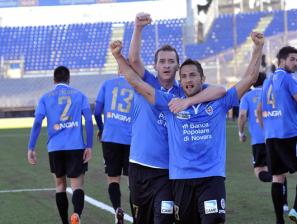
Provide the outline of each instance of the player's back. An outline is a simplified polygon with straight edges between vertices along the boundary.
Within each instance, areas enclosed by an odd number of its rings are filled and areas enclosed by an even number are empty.
[[[132,120],[134,91],[130,85],[124,77],[119,77],[114,79],[108,80],[105,81],[99,92],[96,102],[102,103],[104,106],[104,127],[102,137],[102,141],[110,142],[114,142],[124,144],[131,144],[131,130]]]
[[[89,109],[89,104],[86,96],[76,89],[72,88],[65,84],[58,84],[53,90],[43,95],[39,103],[35,113],[38,114],[44,114],[47,118],[47,127],[49,136],[48,143],[48,147],[49,151],[59,150],[64,149],[64,150],[73,149],[79,149],[84,148],[84,145],[82,129],[82,114],[84,109]]]
[[[265,138],[289,138],[297,135],[297,122],[296,118],[297,112],[297,106],[296,102],[293,97],[297,92],[297,85],[291,74],[287,73],[284,69],[277,69],[274,74],[273,74],[264,82],[262,94],[262,113],[265,131]]]
[[[251,137],[251,144],[260,144],[265,142],[264,133],[263,129],[261,128],[259,124],[259,120],[257,118],[257,111],[258,103],[260,102],[262,90],[262,87],[257,87],[252,90],[246,93],[242,98],[240,104],[240,110],[246,110],[247,112],[248,120],[249,130]]]

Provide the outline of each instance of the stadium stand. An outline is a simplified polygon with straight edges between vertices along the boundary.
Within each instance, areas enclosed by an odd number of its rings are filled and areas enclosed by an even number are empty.
[[[62,64],[67,66],[72,69],[102,69],[107,66],[106,61],[108,46],[111,40],[112,30],[113,23],[109,22],[102,22],[98,23],[74,24],[62,25],[19,27],[0,27],[0,53],[4,60],[17,60],[24,58],[25,66],[24,64],[25,73],[35,71],[51,70],[58,65]],[[226,15],[221,15],[215,20],[211,29],[204,43],[186,45],[184,50],[183,37],[183,28],[185,23],[185,19],[160,20],[145,28],[142,42],[143,46],[142,55],[145,65],[152,65],[154,58],[153,56],[156,49],[160,46],[166,44],[171,44],[176,47],[181,57],[181,62],[185,56],[197,59],[202,59],[232,48],[234,45],[232,25],[234,23],[232,15],[228,14]],[[264,12],[241,13],[236,16],[237,42],[238,46],[245,42],[250,32],[255,28],[262,18],[271,15],[273,18],[271,22],[264,30],[264,34],[268,37],[284,32],[283,16],[283,11],[276,11],[272,13]],[[133,29],[133,22],[125,22],[122,40],[124,44],[123,49],[124,54],[127,56]],[[288,13],[288,31],[296,30],[297,26],[296,18],[297,10],[290,10]]]
[[[25,64],[25,71],[33,71],[52,70],[58,65],[64,65],[74,69],[82,68],[102,68],[105,63],[105,57],[109,43],[111,23],[97,23],[93,24],[80,24],[62,25],[48,26],[26,27],[0,27],[0,48],[1,56],[6,60],[17,60],[24,56]]]
[[[187,45],[186,48],[186,56],[191,57],[197,59],[202,59],[219,53],[225,50],[233,48],[234,44],[232,27],[234,22],[233,19],[233,15],[229,14],[224,15],[220,15],[214,22],[211,30],[203,43]],[[256,26],[260,22],[261,18],[266,17],[270,15],[273,17],[272,21],[267,26],[264,30],[264,36],[269,37],[284,32],[284,11],[279,10],[272,12],[260,12],[240,13],[236,15],[237,46],[238,45],[242,44],[246,41],[249,34]],[[296,17],[297,15],[297,9],[293,9],[288,11],[288,31],[296,31],[297,27]]]
[[[100,23],[76,24],[63,25],[27,27],[0,27],[0,52],[4,60],[18,60],[24,57],[25,67],[25,72],[49,70],[53,70],[57,66],[62,64],[72,69],[90,69],[94,68],[101,69],[104,67],[109,44],[111,40],[112,23],[106,22]],[[182,42],[182,28],[183,20],[177,20],[158,21],[156,24],[158,30],[159,40],[159,45],[168,43],[176,47],[182,56],[183,43]],[[155,30],[155,26],[151,24],[144,32],[142,56],[146,65],[153,65],[153,57],[156,47]],[[126,23],[124,33],[124,53],[127,55],[133,29],[133,23]]]
[[[5,108],[34,108],[36,105],[40,96],[47,91],[53,88],[53,77],[38,77],[36,78],[12,79],[2,79],[0,82],[1,95],[0,96],[0,109],[5,110]],[[86,94],[91,102],[95,102],[96,97],[98,93],[100,86],[104,80],[112,78],[116,76],[110,75],[103,75],[99,76],[89,75],[82,76],[71,76],[70,83],[71,86],[80,90]]]

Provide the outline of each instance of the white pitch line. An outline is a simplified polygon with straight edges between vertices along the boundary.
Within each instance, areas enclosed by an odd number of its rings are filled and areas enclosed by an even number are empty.
[[[97,200],[86,195],[85,196],[85,201],[86,201],[92,205],[96,206],[97,207],[102,209],[103,210],[110,212],[111,214],[115,214],[113,207],[112,207],[101,202]],[[131,222],[131,223],[133,222],[133,218],[127,214],[125,214],[124,217],[125,220]],[[71,194],[73,193],[71,188],[67,188],[67,192]]]
[[[97,200],[86,195],[85,196],[85,201],[92,205],[97,207],[103,210],[110,212],[111,214],[115,214],[114,210],[112,207],[105,204]],[[11,193],[28,192],[45,191],[55,191],[55,188],[44,188],[40,189],[23,189],[5,190],[0,190],[0,193]],[[133,222],[133,218],[127,214],[125,214],[124,219],[132,223]],[[71,188],[67,188],[67,192],[71,194],[73,193]]]
[[[24,192],[29,192],[44,191],[55,191],[55,188],[44,188],[42,189],[23,189],[7,190],[0,190],[0,193],[9,193]]]

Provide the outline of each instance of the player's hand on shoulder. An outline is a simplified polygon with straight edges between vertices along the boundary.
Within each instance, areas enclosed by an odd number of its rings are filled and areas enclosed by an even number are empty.
[[[186,109],[190,106],[190,103],[188,98],[184,99],[178,98],[173,98],[169,103],[168,105],[171,112],[174,113],[178,113]]]
[[[115,58],[116,57],[117,57],[121,55],[122,46],[122,42],[119,40],[115,40],[117,41],[113,41],[110,45],[111,52]]]
[[[86,163],[91,160],[92,156],[92,148],[85,148],[83,156],[83,163]]]
[[[37,161],[37,155],[35,151],[36,150],[32,150],[28,149],[27,157],[29,164],[34,165],[36,165]]]
[[[258,32],[252,32],[251,34],[251,38],[255,45],[258,46],[263,46],[264,44],[264,35],[262,33]]]
[[[151,23],[152,21],[151,17],[149,13],[141,12],[137,14],[135,20],[135,26],[137,27],[141,27],[141,28]]]

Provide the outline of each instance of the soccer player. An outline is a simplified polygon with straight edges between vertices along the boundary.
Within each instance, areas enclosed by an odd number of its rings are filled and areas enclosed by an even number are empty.
[[[98,128],[98,140],[102,142],[102,147],[105,164],[105,171],[107,175],[108,189],[109,196],[115,212],[116,223],[120,224],[123,223],[123,218],[124,214],[121,208],[121,203],[120,180],[122,173],[126,176],[128,175],[129,156],[131,140],[132,116],[134,91],[130,85],[122,75],[118,77],[104,82],[97,96],[94,114]],[[104,126],[102,122],[102,112],[104,112]]]
[[[283,194],[283,189],[282,187],[285,180],[285,175],[287,172],[294,173],[297,169],[296,147],[297,137],[297,122],[296,118],[297,114],[297,84],[292,75],[297,69],[297,49],[291,46],[287,46],[280,49],[277,55],[278,63],[278,67],[272,75],[264,82],[261,96],[261,100],[258,107],[258,115],[261,124],[263,120],[265,134],[266,144],[268,150],[269,162],[269,167],[273,176],[271,190],[272,197],[276,218],[276,223],[280,224],[284,223],[283,212],[283,202],[282,198]],[[289,217],[296,222],[297,220],[297,200],[296,193],[294,206],[289,213]]]
[[[255,88],[244,95],[241,100],[240,105],[240,109],[238,121],[239,137],[240,142],[246,142],[246,136],[244,131],[246,122],[248,118],[250,137],[251,135],[251,143],[253,151],[253,157],[254,171],[256,176],[260,181],[267,182],[272,182],[272,176],[269,172],[267,167],[265,142],[264,133],[258,122],[257,116],[256,114],[257,110],[257,106],[261,95],[262,87],[264,81],[266,77],[265,73],[260,72],[258,78],[257,82],[253,85]]]
[[[35,150],[35,146],[40,132],[43,119],[47,117],[47,124],[48,138],[47,145],[49,157],[50,169],[54,176],[56,188],[56,202],[61,219],[64,224],[68,224],[68,201],[66,193],[67,182],[66,177],[70,178],[71,187],[73,191],[72,200],[74,211],[70,218],[72,224],[79,224],[84,205],[84,192],[83,188],[84,180],[84,175],[88,168],[88,162],[92,156],[93,132],[92,113],[86,96],[78,90],[69,86],[70,76],[70,71],[65,66],[59,66],[54,71],[54,89],[44,94],[40,99],[35,112],[35,118],[33,126],[31,130],[30,138],[28,146],[28,162],[32,165],[37,164],[37,155]],[[82,117],[83,115],[85,119],[86,137],[86,144],[84,143]]]
[[[165,118],[163,113],[157,108],[146,101],[144,97],[135,92],[134,101],[134,118],[132,126],[132,135],[130,155],[129,174],[129,181],[131,196],[133,220],[137,224],[165,224],[173,222],[173,203],[171,187],[168,175],[169,157],[168,141]],[[141,33],[144,26],[148,25],[151,21],[150,15],[145,13],[141,13],[136,16],[135,23],[135,27],[131,43],[129,55],[129,61],[134,69],[144,81],[161,91],[178,95],[180,94],[181,90],[179,83],[175,79],[175,75],[179,67],[179,57],[175,48],[171,47],[170,45],[166,45],[158,49],[155,54],[155,68],[157,75],[156,77],[145,69],[140,57]],[[226,93],[224,87],[209,87],[204,90],[201,93],[196,99],[190,98],[180,103],[179,106],[183,107],[187,104],[191,105],[200,100],[205,101],[221,96]]]
[[[227,94],[222,98],[205,103],[194,105],[178,113],[174,113],[170,112],[168,104],[175,95],[157,89],[142,80],[129,65],[121,54],[121,42],[114,42],[111,46],[112,52],[118,63],[122,72],[126,77],[130,84],[152,104],[164,111],[167,124],[169,147],[169,173],[170,177],[173,181],[173,187],[175,218],[178,223],[224,223],[225,219],[225,187],[224,183],[225,175],[226,151],[226,113],[233,106],[238,104],[238,100],[249,88],[256,80],[258,76],[264,40],[263,35],[259,33],[251,33],[255,45],[253,56],[243,79],[234,87],[227,91]],[[187,98],[199,93],[202,89],[202,85],[205,79],[202,68],[199,62],[188,59],[180,66],[180,75],[181,85]]]
[[[238,122],[239,135],[239,139],[242,143],[246,141],[246,136],[244,131],[247,120],[249,125],[249,132],[251,137],[251,141],[253,158],[254,172],[256,176],[260,181],[265,182],[272,182],[272,176],[268,170],[267,163],[267,157],[265,141],[264,132],[259,123],[257,116],[257,107],[261,96],[262,88],[263,83],[266,77],[266,73],[260,72],[257,80],[254,85],[254,89],[246,93],[242,98],[240,104],[240,108]],[[283,208],[284,212],[288,212],[287,197],[287,181],[285,180],[283,188],[284,197]]]

